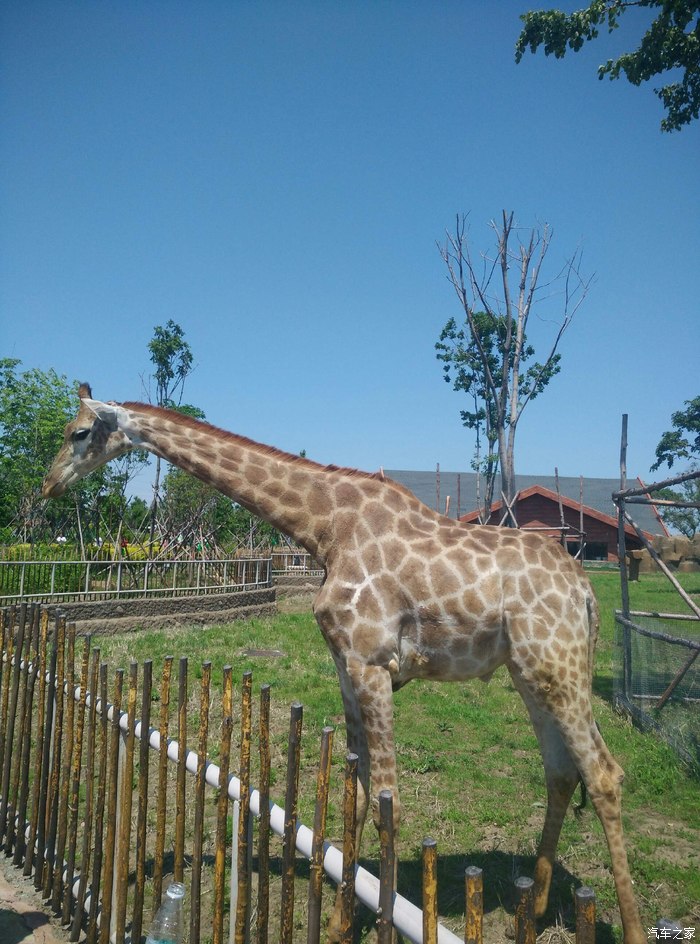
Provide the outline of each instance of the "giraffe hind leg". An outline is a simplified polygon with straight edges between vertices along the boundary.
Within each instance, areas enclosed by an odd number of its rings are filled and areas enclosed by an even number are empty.
[[[572,794],[575,784],[570,771],[577,770],[604,829],[609,850],[623,928],[625,944],[642,944],[647,940],[642,927],[634,894],[624,841],[621,817],[621,786],[624,774],[610,753],[593,719],[589,694],[585,689],[579,689],[574,697],[570,690],[547,673],[546,682],[538,684],[529,672],[527,678],[512,664],[511,674],[532,715],[534,708],[536,718],[549,716],[554,723],[569,757],[570,764],[568,781]],[[565,809],[561,810],[561,802],[558,809],[553,809],[550,823],[552,827],[561,826]],[[541,847],[548,854],[547,841],[544,833]],[[547,743],[554,745],[557,741],[552,737]]]

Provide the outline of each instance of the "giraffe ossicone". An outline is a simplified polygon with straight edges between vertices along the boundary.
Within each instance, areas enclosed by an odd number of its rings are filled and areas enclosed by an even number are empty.
[[[89,385],[80,386],[81,404],[76,419],[66,427],[64,442],[43,484],[44,497],[56,497],[96,467],[134,448],[147,449],[215,487],[302,544],[324,567],[325,578],[314,602],[314,614],[337,667],[346,718],[348,749],[358,755],[357,849],[368,809],[383,788],[392,790],[397,827],[400,816],[393,725],[392,691],[415,678],[456,681],[488,677],[504,664],[529,711],[543,757],[548,805],[535,868],[535,907],[538,917],[546,911],[555,854],[563,820],[578,782],[584,783],[604,828],[608,843],[626,944],[646,942],[634,895],[622,833],[620,796],[623,773],[608,750],[593,718],[590,694],[599,618],[595,595],[581,567],[553,540],[536,533],[458,523],[427,508],[411,492],[384,476],[314,463],[172,411],[139,403],[106,404],[93,399]],[[338,907],[329,925],[331,938],[337,932]]]

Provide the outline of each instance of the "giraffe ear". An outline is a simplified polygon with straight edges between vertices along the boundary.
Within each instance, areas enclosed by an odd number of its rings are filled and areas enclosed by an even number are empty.
[[[111,429],[116,429],[119,425],[120,414],[124,412],[123,409],[115,404],[101,402],[87,397],[83,397],[80,403],[93,413]]]

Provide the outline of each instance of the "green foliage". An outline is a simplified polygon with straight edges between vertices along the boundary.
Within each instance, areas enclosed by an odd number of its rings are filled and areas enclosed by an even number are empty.
[[[78,533],[76,514],[79,514],[88,533],[84,535],[87,539],[99,537],[100,520],[108,521],[116,533],[120,522],[138,515],[140,508],[126,497],[127,485],[149,457],[143,452],[132,453],[96,471],[72,488],[65,497],[47,503],[41,496],[42,481],[63,441],[65,425],[74,417],[78,385],[52,369],[45,371],[36,368],[20,371],[20,360],[4,359],[0,361],[0,527],[4,543],[10,543],[18,538],[33,543],[62,534]]]
[[[252,547],[277,545],[280,540],[278,532],[269,524],[261,520],[214,488],[176,467],[170,467],[163,481],[163,495],[160,506],[161,531],[171,539],[181,539],[186,545],[195,544],[202,540],[223,551],[226,547],[236,547],[247,544]]]
[[[188,343],[185,339],[183,329],[171,319],[163,326],[155,326],[154,335],[148,346],[151,361],[155,366],[155,378],[157,386],[157,403],[162,406],[175,406],[182,394],[185,380],[193,369],[193,356]]]
[[[694,507],[688,508],[674,507],[660,508],[661,516],[665,523],[673,529],[690,538],[700,531],[700,508]],[[700,504],[700,467],[696,467],[699,478],[687,480],[678,484],[675,488],[667,488],[655,493],[655,497],[686,503]]]
[[[670,469],[676,460],[683,459],[700,459],[700,396],[685,402],[686,409],[672,414],[672,421],[673,429],[664,433],[656,449],[656,463],[650,468],[655,472],[665,461]]]
[[[695,0],[592,0],[589,6],[568,14],[558,10],[545,10],[526,13],[521,17],[524,25],[516,44],[516,62],[520,62],[526,50],[534,52],[542,45],[545,53],[562,59],[568,49],[579,51],[585,43],[598,37],[600,27],[607,27],[608,33],[618,29],[620,17],[631,8],[647,8],[659,11],[636,49],[598,67],[599,78],[618,79],[622,73],[634,86],[673,70],[681,70],[681,79],[655,89],[667,113],[660,126],[665,131],[678,130],[698,117],[700,110],[700,3]]]
[[[507,349],[508,335],[505,316],[489,312],[474,312],[471,319],[476,330],[472,331],[466,322],[461,329],[451,317],[443,329],[435,346],[438,360],[442,360],[445,382],[452,382],[454,391],[462,391],[474,399],[474,409],[461,411],[462,422],[469,429],[485,429],[489,446],[493,447],[497,441],[497,405],[486,379],[484,364],[486,359],[491,376],[497,377],[505,362],[511,372],[516,366],[516,348]],[[536,398],[560,370],[560,355],[556,354],[544,365],[536,362],[519,375],[517,408],[521,408],[523,401]],[[519,360],[520,367],[533,356],[535,351],[523,334]],[[517,322],[511,318],[511,335],[517,331]],[[510,403],[507,407],[506,424],[510,425]]]
[[[54,370],[44,371],[34,368],[19,373],[20,360],[3,358],[0,362],[0,525],[16,527],[25,539],[51,529],[59,523],[78,496],[79,501],[85,501],[94,487],[94,478],[85,481],[80,489],[69,498],[62,499],[47,508],[40,495],[43,478],[62,443],[64,428],[74,412],[76,386]]]
[[[479,253],[479,263],[471,250],[465,217],[457,216],[455,233],[446,233],[445,244],[438,246],[465,318],[461,327],[453,317],[446,324],[436,345],[438,359],[443,361],[445,379],[470,397],[474,408],[461,411],[463,424],[477,432],[476,457],[472,467],[485,475],[485,488],[480,511],[483,523],[489,520],[496,474],[500,465],[501,490],[509,500],[515,496],[515,442],[518,423],[528,403],[540,395],[560,369],[559,343],[587,292],[588,283],[579,272],[580,252],[573,253],[554,280],[563,282],[563,302],[557,330],[544,363],[536,362],[524,367],[534,356],[535,350],[527,341],[528,321],[541,299],[540,275],[551,243],[552,233],[548,225],[523,235],[513,212],[503,211],[501,222],[490,222],[496,244],[493,253]],[[481,454],[482,429],[488,441],[485,459]]]

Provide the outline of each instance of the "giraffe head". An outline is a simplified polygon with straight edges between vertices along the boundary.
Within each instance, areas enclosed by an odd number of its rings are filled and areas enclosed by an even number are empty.
[[[79,389],[80,407],[76,418],[66,426],[63,445],[56,457],[43,483],[42,494],[45,498],[57,498],[64,494],[66,489],[100,466],[134,448],[137,444],[128,433],[128,412],[116,404],[93,400],[90,385],[82,384]]]

